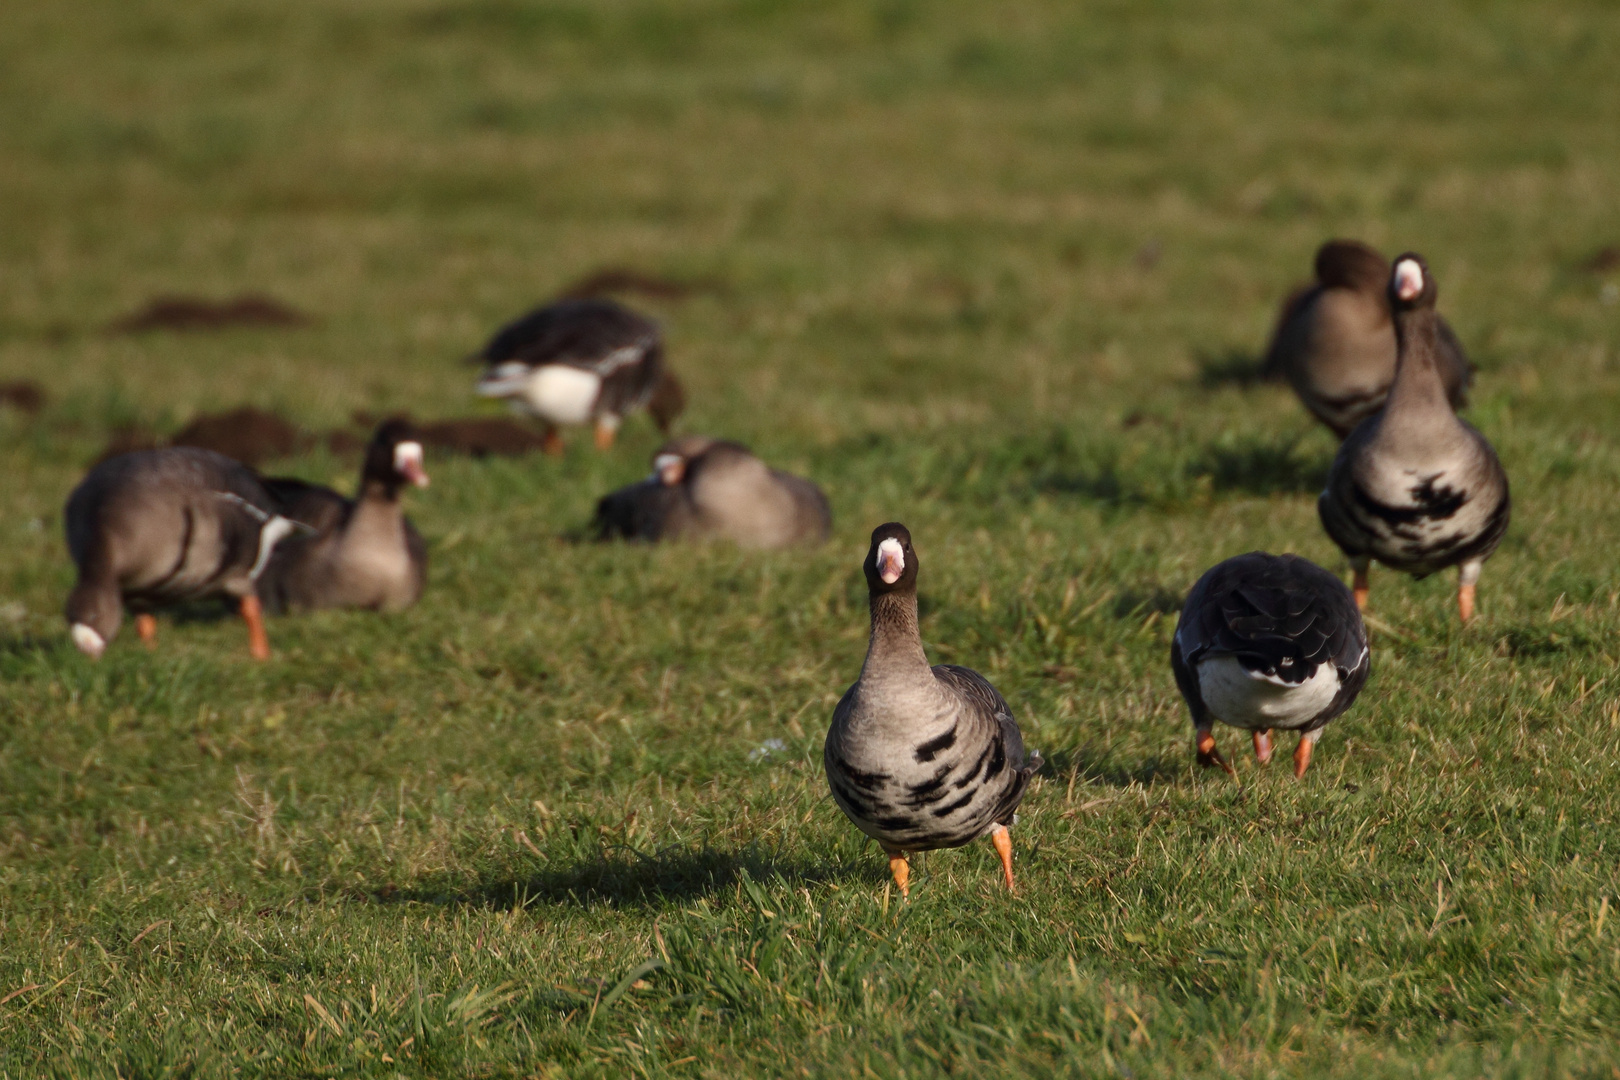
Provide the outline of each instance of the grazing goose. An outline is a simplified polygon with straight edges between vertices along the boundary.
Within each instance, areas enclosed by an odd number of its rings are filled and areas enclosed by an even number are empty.
[[[831,531],[830,509],[823,492],[811,481],[767,466],[743,445],[702,436],[684,436],[665,445],[654,454],[652,476],[604,497],[598,505],[597,524],[601,536],[653,540],[666,539],[729,540],[747,548],[780,548],[802,543],[823,543]]]
[[[1338,450],[1317,507],[1326,532],[1353,562],[1357,606],[1367,603],[1369,560],[1421,577],[1453,565],[1459,567],[1458,609],[1464,623],[1473,618],[1476,584],[1485,560],[1493,553],[1508,526],[1510,513],[1509,481],[1492,447],[1479,432],[1456,416],[1449,404],[1439,366],[1440,332],[1435,306],[1438,287],[1424,260],[1413,253],[1398,258],[1388,286],[1398,345],[1397,373],[1384,409],[1358,425]]]
[[[1265,361],[1265,370],[1285,375],[1306,408],[1342,440],[1359,422],[1381,409],[1394,377],[1396,344],[1387,292],[1391,265],[1375,249],[1354,240],[1330,240],[1318,250],[1315,260],[1316,282],[1299,290],[1284,303]],[[1437,364],[1452,408],[1464,408],[1471,379],[1470,365],[1457,338],[1443,319],[1437,317]]]
[[[607,299],[564,299],[535,310],[501,329],[479,354],[488,367],[475,388],[481,396],[504,398],[547,423],[546,446],[549,453],[562,452],[558,426],[594,422],[596,444],[601,450],[611,446],[623,416],[646,406],[663,432],[685,404],[680,384],[664,364],[661,331],[655,322]]]
[[[428,486],[421,444],[408,421],[390,420],[380,425],[366,451],[357,497],[352,501],[327,488],[288,478],[267,478],[264,485],[282,505],[284,514],[311,530],[280,544],[257,583],[257,590],[265,605],[276,613],[342,607],[397,611],[413,605],[421,594],[425,579],[426,551],[423,539],[402,511],[399,494],[405,485]]]
[[[1001,859],[1008,888],[1014,887],[1009,829],[1031,777],[1042,765],[1039,753],[1026,753],[1020,731],[1004,699],[986,679],[969,669],[953,665],[929,666],[919,635],[917,593],[918,562],[907,528],[890,522],[875,529],[863,568],[869,586],[871,629],[869,649],[859,677],[836,706],[824,751],[825,770],[834,800],[855,825],[881,845],[903,897],[909,891],[908,853],[961,846],[989,834]]]
[[[137,632],[150,648],[156,641],[155,607],[212,597],[234,599],[248,628],[251,654],[258,659],[269,658],[269,646],[254,585],[279,542],[295,529],[253,471],[219,453],[195,448],[171,448],[119,454],[96,465],[70,494],[64,513],[68,548],[79,572],[65,610],[75,645],[94,659],[117,634],[125,605],[136,615]]]
[[[1185,602],[1171,648],[1171,664],[1179,688],[1191,711],[1199,764],[1219,766],[1235,778],[1237,774],[1218,751],[1211,730],[1214,719],[1250,731],[1258,761],[1268,763],[1272,754],[1270,733],[1274,729],[1300,732],[1294,758],[1295,777],[1303,777],[1324,726],[1346,710],[1362,689],[1370,670],[1366,630],[1350,592],[1337,577],[1301,557],[1256,552],[1228,559],[1203,574]]]

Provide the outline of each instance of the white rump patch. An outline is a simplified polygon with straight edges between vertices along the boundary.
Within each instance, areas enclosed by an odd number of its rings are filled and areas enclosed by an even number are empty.
[[[1422,268],[1414,259],[1402,259],[1394,269],[1394,278],[1397,295],[1403,300],[1410,300],[1418,296],[1424,289],[1424,278]]]
[[[1248,671],[1235,656],[1222,655],[1205,658],[1197,666],[1199,690],[1205,704],[1216,718],[1232,726],[1252,730],[1273,728],[1290,729],[1302,727],[1328,707],[1340,689],[1341,681],[1333,663],[1321,664],[1314,675],[1302,683],[1290,685],[1275,677]]]
[[[81,623],[74,623],[71,627],[70,634],[75,646],[81,651],[93,659],[99,659],[105,650],[106,644],[101,635],[88,625]]]
[[[547,365],[534,371],[523,387],[520,400],[536,415],[555,424],[582,424],[589,420],[601,389],[602,377],[592,372],[564,365]]]

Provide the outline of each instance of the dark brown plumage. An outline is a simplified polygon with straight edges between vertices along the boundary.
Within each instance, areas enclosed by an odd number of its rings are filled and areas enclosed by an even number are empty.
[[[1318,250],[1315,261],[1316,282],[1295,291],[1284,303],[1262,369],[1269,375],[1286,378],[1308,410],[1342,439],[1360,422],[1382,407],[1395,373],[1395,336],[1387,294],[1390,264],[1378,251],[1355,240],[1330,240]],[[1453,409],[1466,406],[1472,367],[1451,328],[1441,319],[1438,323],[1437,365]]]

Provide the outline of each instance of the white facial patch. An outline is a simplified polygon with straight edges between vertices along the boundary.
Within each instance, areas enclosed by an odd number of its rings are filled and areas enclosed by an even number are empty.
[[[879,544],[877,556],[877,568],[881,579],[887,584],[892,584],[900,579],[905,569],[903,546],[897,539],[890,537]]]
[[[70,634],[75,646],[81,651],[93,659],[99,659],[106,647],[106,643],[99,633],[84,623],[74,623],[71,627]]]
[[[1424,286],[1423,268],[1414,260],[1406,259],[1401,261],[1395,266],[1394,275],[1397,296],[1404,301],[1410,301],[1422,293]]]
[[[393,459],[395,471],[404,476],[413,484],[420,487],[428,486],[429,480],[423,466],[424,456],[421,443],[413,441],[407,441],[396,444]]]
[[[684,476],[685,460],[680,454],[660,454],[655,457],[653,462],[655,478],[667,486],[673,486],[679,483]]]

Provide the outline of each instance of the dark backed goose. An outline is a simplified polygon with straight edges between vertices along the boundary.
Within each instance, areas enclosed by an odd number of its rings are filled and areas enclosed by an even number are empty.
[[[603,538],[729,540],[745,547],[775,548],[825,541],[831,530],[830,505],[819,488],[809,480],[769,467],[741,444],[700,436],[684,436],[665,445],[654,454],[652,476],[605,496],[597,506],[597,528]]]
[[[1337,577],[1301,557],[1256,552],[1228,559],[1203,574],[1186,600],[1171,647],[1171,662],[1177,684],[1192,713],[1199,764],[1219,766],[1235,778],[1236,773],[1218,751],[1211,729],[1214,720],[1251,731],[1255,754],[1261,763],[1270,762],[1272,729],[1300,732],[1293,763],[1296,777],[1303,777],[1324,726],[1351,706],[1371,670],[1366,631],[1350,592]]]
[[[1388,286],[1398,345],[1397,373],[1384,409],[1360,424],[1339,448],[1317,508],[1326,531],[1353,563],[1357,604],[1366,604],[1369,560],[1421,577],[1453,565],[1459,567],[1458,610],[1464,623],[1473,617],[1476,584],[1484,562],[1499,544],[1510,519],[1509,481],[1492,447],[1478,431],[1457,417],[1449,405],[1439,367],[1440,333],[1435,304],[1438,288],[1424,260],[1413,253],[1398,258]]]
[[[287,478],[269,478],[263,482],[288,517],[310,528],[308,532],[280,543],[256,585],[258,594],[270,611],[281,612],[346,607],[393,611],[412,606],[421,594],[425,580],[426,550],[422,537],[402,511],[399,494],[406,485],[427,486],[422,446],[409,422],[391,419],[378,428],[366,452],[356,499],[351,500],[326,487]]]
[[[295,529],[252,470],[220,454],[196,448],[170,448],[121,454],[97,464],[71,493],[64,512],[68,549],[78,569],[78,580],[65,609],[76,646],[95,659],[118,632],[124,606],[135,613],[138,633],[150,647],[156,639],[155,607],[211,597],[234,599],[248,628],[251,654],[258,659],[269,658],[269,646],[254,585],[279,542]]]
[[[479,354],[488,367],[475,388],[481,396],[504,398],[547,423],[547,451],[561,452],[558,426],[594,423],[596,443],[601,450],[609,447],[624,416],[646,406],[663,432],[685,404],[680,384],[664,364],[661,331],[655,322],[609,299],[564,299],[540,308],[502,328]]]
[[[1265,359],[1265,370],[1285,375],[1306,409],[1343,439],[1357,424],[1381,408],[1394,378],[1396,343],[1387,292],[1391,264],[1375,249],[1353,240],[1330,240],[1318,250],[1315,260],[1316,282],[1295,292],[1284,304]],[[1453,409],[1465,407],[1471,376],[1470,364],[1459,342],[1443,318],[1437,318],[1437,366]]]
[[[916,591],[918,563],[907,528],[891,522],[875,529],[864,565],[871,606],[871,639],[860,677],[837,704],[823,753],[832,798],[856,826],[881,844],[903,897],[909,890],[908,853],[962,846],[983,835],[991,836],[1003,866],[1008,889],[1013,888],[1011,839],[1008,831],[1032,775],[1042,764],[1039,753],[1026,753],[1018,727],[1004,699],[981,674],[953,665],[929,666],[919,635]]]

